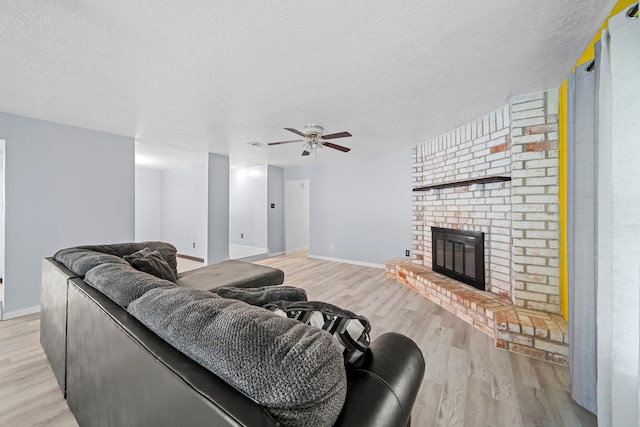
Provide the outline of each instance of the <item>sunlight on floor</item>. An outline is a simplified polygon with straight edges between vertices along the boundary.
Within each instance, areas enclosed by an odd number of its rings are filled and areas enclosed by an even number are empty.
[[[258,255],[267,254],[267,248],[232,244],[229,244],[229,259],[239,259],[251,257]]]
[[[204,263],[202,262],[189,259],[178,256],[177,259],[177,269],[179,273],[182,272],[192,270],[204,266]]]

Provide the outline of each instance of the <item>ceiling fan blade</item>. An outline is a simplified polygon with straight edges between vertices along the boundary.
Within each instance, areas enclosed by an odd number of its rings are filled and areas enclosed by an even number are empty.
[[[340,133],[335,133],[327,135],[323,135],[322,138],[323,139],[333,139],[338,138],[351,137],[352,135],[348,132],[338,132]]]
[[[323,142],[323,145],[343,152],[349,152],[351,149],[340,145],[329,142]]]
[[[302,132],[292,128],[284,128],[284,129],[294,133],[298,135],[306,138],[308,136]]]
[[[272,145],[277,145],[290,143],[299,142],[303,142],[303,140],[291,140],[289,141],[283,141],[268,143],[267,145],[271,146]]]
[[[306,156],[310,155],[310,152],[306,150],[304,150],[302,154],[302,156]]]

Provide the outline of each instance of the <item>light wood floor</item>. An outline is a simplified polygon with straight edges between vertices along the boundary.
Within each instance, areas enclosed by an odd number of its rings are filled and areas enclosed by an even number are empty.
[[[78,426],[68,408],[47,361],[39,342],[39,313],[27,316],[0,322],[0,426]]]
[[[255,263],[277,267],[285,271],[286,283],[305,288],[310,299],[330,302],[368,317],[373,327],[372,339],[387,331],[400,332],[412,338],[421,348],[426,360],[426,374],[413,411],[413,426],[597,426],[596,418],[571,400],[569,393],[569,373],[567,368],[543,362],[496,349],[489,337],[392,279],[386,278],[383,270],[306,258],[306,254],[295,254],[266,259]],[[39,343],[39,318],[38,314],[0,322],[0,426],[77,426],[76,422],[65,404]]]

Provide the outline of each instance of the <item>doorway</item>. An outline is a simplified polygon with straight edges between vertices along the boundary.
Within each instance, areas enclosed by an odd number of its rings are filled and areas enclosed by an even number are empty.
[[[6,141],[0,139],[0,318],[4,313],[4,286],[5,250],[5,149]]]
[[[175,246],[179,255],[202,261],[206,261],[208,249],[208,153],[201,151],[136,139],[135,150],[135,242],[158,240],[169,242]]]
[[[253,260],[266,257],[268,251],[267,246],[267,232],[268,228],[267,219],[267,165],[262,165],[247,167],[231,167],[229,173],[229,259]]]
[[[309,179],[303,180],[293,180],[285,182],[285,252],[288,253],[309,248]]]

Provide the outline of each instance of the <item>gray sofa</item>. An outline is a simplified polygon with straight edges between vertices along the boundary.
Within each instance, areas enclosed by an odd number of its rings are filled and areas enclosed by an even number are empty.
[[[406,426],[410,424],[410,413],[424,373],[424,361],[418,347],[406,337],[392,333],[380,336],[356,363],[345,368],[329,333],[238,301],[225,299],[202,289],[207,287],[200,271],[197,287],[183,286],[134,269],[117,259],[137,251],[140,247],[109,245],[91,259],[65,253],[56,254],[66,265],[53,258],[45,259],[43,265],[41,329],[41,342],[70,408],[80,425],[118,426],[122,425],[151,426],[300,426],[304,425],[369,426]],[[145,242],[148,247],[156,249],[171,261],[171,249],[160,242]]]

